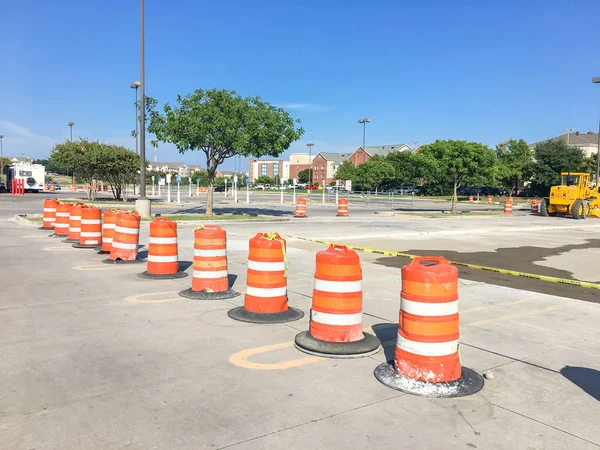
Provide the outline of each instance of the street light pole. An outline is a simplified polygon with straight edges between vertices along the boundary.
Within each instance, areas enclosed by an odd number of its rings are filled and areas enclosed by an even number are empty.
[[[144,0],[140,0],[140,86],[140,106],[139,110],[140,114],[140,135],[139,142],[140,164],[140,178],[139,197],[136,203],[136,209],[142,217],[149,217],[151,213],[151,205],[150,201],[146,196],[146,169],[145,124],[145,65],[144,42]]]
[[[311,191],[310,187],[313,185],[312,168],[312,148],[314,145],[314,143],[307,143],[309,144],[305,144],[309,147],[309,181],[310,185],[309,186],[308,192],[309,198],[311,195]]]
[[[138,89],[140,86],[140,81],[136,81],[132,83],[131,82],[130,88],[135,89],[135,120],[136,150],[136,154],[139,154],[139,139],[138,124],[139,126],[138,117]]]
[[[570,133],[576,130],[574,128],[568,129],[565,128],[564,131],[566,132],[567,136],[567,145],[570,145]]]
[[[3,141],[4,135],[0,135],[0,181],[4,180],[3,179],[4,171],[3,150]]]
[[[68,125],[70,128],[70,140],[72,143],[73,137],[73,127],[75,123],[73,122],[69,122]]]
[[[416,140],[413,140],[413,150],[416,150],[416,144],[420,141]]]
[[[363,119],[358,120],[358,123],[363,124],[363,140],[362,145],[363,151],[365,151],[366,139],[366,124],[372,121],[371,120],[370,118],[365,118]]]
[[[597,189],[600,185],[599,181],[600,177],[600,118],[599,121],[599,125],[597,138],[599,139],[597,140],[598,146],[597,157],[596,172],[596,187]],[[593,77],[592,82],[596,84],[600,84],[600,77]]]

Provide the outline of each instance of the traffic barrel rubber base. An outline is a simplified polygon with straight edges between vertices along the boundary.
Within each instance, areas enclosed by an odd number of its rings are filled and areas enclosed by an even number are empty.
[[[100,246],[95,246],[95,250],[97,250],[97,253],[100,254],[110,254],[110,250],[103,251],[102,248],[101,244]]]
[[[138,274],[138,277],[146,279],[155,279],[159,280],[172,279],[177,279],[185,277],[189,275],[186,272],[180,271],[170,274],[152,274],[147,272],[149,271],[145,271],[143,272]]]
[[[179,292],[179,296],[190,299],[195,300],[222,300],[237,297],[241,294],[231,288],[225,291],[221,292],[207,292],[206,290],[200,291],[194,291],[190,288],[191,289],[186,289]]]
[[[257,313],[246,310],[243,306],[241,306],[228,311],[228,316],[233,319],[239,321],[251,323],[267,324],[284,323],[298,320],[304,317],[304,312],[295,308],[288,307],[288,310],[280,313]]]
[[[459,379],[449,382],[428,382],[412,379],[399,374],[390,363],[383,363],[376,367],[374,374],[377,379],[387,387],[407,393],[419,396],[435,398],[450,398],[467,396],[478,392],[484,387],[484,381],[483,377],[473,370],[462,366],[462,375]]]
[[[38,230],[52,230],[55,228],[53,227],[39,227]]]
[[[125,260],[121,259],[113,260],[109,258],[101,261],[101,262],[105,264],[112,264],[127,265],[145,263],[147,262],[146,259]]]
[[[95,249],[97,248],[97,244],[84,244],[76,243],[72,245],[72,247],[80,249]],[[64,242],[66,242],[65,240]]]
[[[61,241],[63,243],[69,243],[71,244],[78,243],[81,241],[74,239],[66,239]]]
[[[332,358],[344,359],[345,358],[359,358],[373,355],[379,351],[381,343],[378,337],[364,332],[364,338],[360,340],[352,342],[328,342],[317,339],[310,335],[309,331],[305,331],[298,334],[295,339],[295,346],[298,350],[311,355]]]
[[[58,235],[54,233],[49,235],[48,236],[48,237],[55,238],[65,238],[68,236],[66,235]]]
[[[303,216],[299,216],[295,215],[292,217],[297,218],[306,218],[309,217],[305,215]]]

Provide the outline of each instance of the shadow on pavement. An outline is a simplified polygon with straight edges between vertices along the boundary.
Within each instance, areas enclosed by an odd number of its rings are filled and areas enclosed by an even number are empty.
[[[190,261],[179,261],[179,270],[183,272],[184,271],[186,271],[191,265],[192,267],[192,262]]]
[[[292,216],[295,212],[272,208],[237,207],[214,207],[213,211],[215,215],[240,215],[259,216],[257,215],[279,217],[288,216]],[[205,206],[197,206],[197,207],[181,210],[168,214],[173,216],[191,214],[203,214],[205,211]]]
[[[388,362],[392,363],[394,359],[398,329],[398,323],[380,323],[372,326],[373,332],[381,341],[385,356]]]
[[[237,275],[233,274],[228,274],[228,278],[229,288],[233,288],[234,285],[238,277]]]
[[[600,371],[589,368],[573,366],[565,366],[559,371],[563,376],[596,400],[600,401]]]

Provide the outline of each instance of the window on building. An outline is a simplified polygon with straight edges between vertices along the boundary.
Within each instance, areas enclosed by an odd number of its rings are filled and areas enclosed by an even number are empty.
[[[321,166],[321,170],[324,170],[326,168],[323,166]]]
[[[261,164],[261,176],[267,176],[267,164]]]
[[[321,178],[324,179],[325,177],[324,173],[323,175],[322,173]]]
[[[279,164],[275,164],[273,167],[273,175],[274,177],[279,175]]]

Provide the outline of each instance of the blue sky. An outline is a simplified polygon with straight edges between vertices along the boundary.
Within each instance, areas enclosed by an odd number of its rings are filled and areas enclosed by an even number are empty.
[[[244,95],[259,95],[268,102],[286,107],[294,117],[299,118],[306,133],[289,151],[305,151],[307,142],[315,142],[314,151],[351,151],[362,143],[362,128],[355,120],[368,116],[374,121],[367,126],[367,145],[406,143],[426,144],[437,139],[462,139],[479,141],[492,146],[508,138],[523,138],[532,142],[561,134],[563,129],[597,130],[600,111],[600,85],[593,85],[590,78],[600,75],[600,3],[596,1],[470,1],[466,2],[338,1],[223,1],[215,2],[146,0],[146,79],[148,95],[157,98],[161,104],[199,88],[233,89]],[[4,135],[4,155],[47,156],[55,142],[69,138],[68,121],[75,121],[74,135],[136,147],[130,132],[135,127],[134,92],[128,85],[139,77],[139,0],[75,1],[71,0],[15,2],[7,0],[2,3],[0,82],[0,134]],[[201,153],[178,154],[172,146],[160,145],[158,159],[204,164]],[[230,161],[222,169],[234,167]]]

